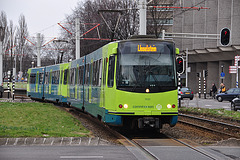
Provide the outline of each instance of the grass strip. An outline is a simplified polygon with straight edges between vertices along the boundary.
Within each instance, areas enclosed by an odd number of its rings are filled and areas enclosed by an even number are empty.
[[[60,109],[52,104],[46,103],[40,103],[36,102],[30,103],[18,103],[0,102],[0,138],[19,137],[83,137],[90,136],[90,132],[85,128],[81,124],[78,120],[68,113]]]

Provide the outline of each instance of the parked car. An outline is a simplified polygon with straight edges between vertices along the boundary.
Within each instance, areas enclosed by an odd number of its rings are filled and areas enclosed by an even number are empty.
[[[232,100],[231,105],[231,110],[238,111],[236,110],[240,110],[240,95],[237,96],[237,97]]]
[[[220,102],[224,101],[222,100],[230,101],[230,102],[239,95],[240,95],[240,88],[232,88],[223,93],[219,93],[216,95],[216,99]]]
[[[180,92],[179,90],[181,97],[181,99],[186,98],[190,98],[190,100],[192,100],[194,96],[193,93],[193,91],[189,88],[187,87],[184,87],[180,88]]]

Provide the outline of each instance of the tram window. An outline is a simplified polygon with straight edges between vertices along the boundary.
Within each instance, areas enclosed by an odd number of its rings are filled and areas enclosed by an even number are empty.
[[[67,83],[68,77],[68,69],[65,69],[64,72],[64,85],[68,84]]]
[[[102,59],[99,60],[98,71],[97,75],[98,77],[97,78],[98,82],[98,86],[101,86],[102,72]]]
[[[36,80],[36,75],[37,74],[33,73],[31,74],[30,75],[30,84],[35,84]]]
[[[78,75],[79,71],[78,72],[79,68],[75,68],[75,72],[74,81],[75,84],[78,84],[78,80],[79,74]]]
[[[114,76],[115,62],[115,56],[110,56],[109,60],[108,73],[108,80],[107,84],[108,82],[108,87],[113,87],[114,83]]]
[[[96,79],[97,65],[97,61],[93,62],[93,79],[92,77],[93,81],[92,79],[92,85],[95,86],[96,86]]]
[[[49,72],[46,72],[45,75],[45,84],[48,84],[49,80],[48,82],[49,75]]]
[[[89,64],[86,65],[85,78],[85,84],[88,84],[88,81],[89,77],[88,79],[89,75]]]
[[[75,78],[74,80],[75,76],[75,68],[71,68],[73,69],[70,69],[70,79],[69,83],[73,85],[74,85],[74,82]]]
[[[78,75],[77,84],[81,84],[81,65],[78,69]]]
[[[95,78],[94,81],[95,79],[94,83],[96,87],[98,84],[98,79],[99,65],[99,61],[96,61],[95,64],[95,71],[94,69],[95,73],[94,74]]]
[[[59,71],[55,71],[53,72],[52,73],[52,84],[59,84]]]
[[[82,65],[80,68],[79,66],[79,84],[83,85],[81,84],[83,84],[83,80],[84,68]]]
[[[55,75],[55,71],[53,71],[52,74],[52,84],[53,84],[57,83],[55,81],[56,76]]]
[[[44,74],[42,73],[40,73],[39,76],[39,84],[43,84],[43,78]]]
[[[61,71],[56,71],[56,75],[55,73],[56,77],[55,81],[57,83],[55,84],[59,84],[60,72]]]
[[[93,63],[90,64],[89,75],[90,79],[89,80],[89,85],[92,85],[93,83],[93,67],[94,67]]]
[[[107,85],[106,84],[106,76],[107,62],[107,58],[105,58],[104,61],[103,70],[104,68],[103,73],[103,86]]]

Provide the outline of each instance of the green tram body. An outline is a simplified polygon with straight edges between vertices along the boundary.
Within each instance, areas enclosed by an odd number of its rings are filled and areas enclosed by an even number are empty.
[[[156,39],[131,39],[113,42],[104,46],[90,54],[68,63],[44,67],[43,86],[44,93],[38,93],[38,90],[29,90],[39,85],[37,84],[31,84],[30,81],[35,82],[39,82],[39,80],[32,81],[31,77],[40,78],[32,75],[37,69],[29,69],[28,96],[32,98],[37,98],[69,104],[77,108],[82,109],[102,121],[108,124],[118,126],[123,126],[143,128],[148,127],[161,128],[162,124],[168,124],[173,127],[177,122],[178,116],[178,97],[176,73],[176,66],[175,47],[173,42]],[[50,69],[51,67],[59,70],[57,74],[53,74],[54,69]],[[57,77],[58,81],[51,81]],[[52,76],[50,81],[50,75]],[[45,82],[47,78],[48,82]]]

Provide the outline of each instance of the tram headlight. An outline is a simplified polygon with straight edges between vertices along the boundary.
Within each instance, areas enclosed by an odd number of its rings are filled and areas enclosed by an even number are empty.
[[[124,104],[124,108],[127,109],[128,108],[128,104]]]
[[[168,104],[167,107],[169,109],[173,106],[170,104]]]
[[[151,92],[150,91],[147,87],[146,92],[147,93]]]

